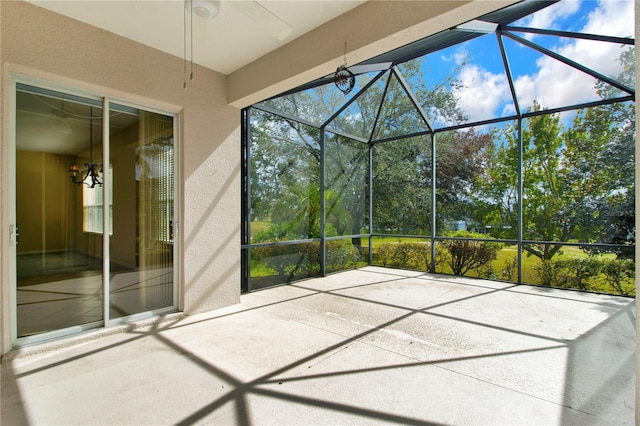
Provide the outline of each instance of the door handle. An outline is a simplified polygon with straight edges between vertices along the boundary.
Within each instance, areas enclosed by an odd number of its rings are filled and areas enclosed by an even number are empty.
[[[19,241],[19,231],[17,223],[16,225],[11,224],[10,226],[9,224],[9,243],[10,247],[17,246]]]

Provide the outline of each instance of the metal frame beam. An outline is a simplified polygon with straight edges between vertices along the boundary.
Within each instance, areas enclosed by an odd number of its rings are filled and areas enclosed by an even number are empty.
[[[537,51],[553,58],[563,63],[587,74],[610,85],[630,94],[631,95],[635,95],[635,90],[620,83],[613,79],[590,68],[580,64],[559,54],[521,37],[514,34],[508,31],[503,31],[502,35],[531,48]]]

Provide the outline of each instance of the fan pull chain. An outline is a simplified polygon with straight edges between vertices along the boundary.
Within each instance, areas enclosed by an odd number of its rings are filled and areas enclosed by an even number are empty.
[[[183,63],[183,89],[187,89],[187,76],[186,78],[187,72],[187,6],[186,1],[183,8]]]
[[[183,89],[187,89],[187,62],[190,62],[190,67],[189,80],[193,82],[194,78],[193,43],[193,0],[184,0],[184,9],[183,32]],[[189,24],[189,42],[187,40],[187,27]],[[187,46],[189,44],[189,59],[187,56]]]
[[[189,0],[190,2],[190,56],[190,68],[191,66],[190,73],[190,79],[192,82],[194,78],[193,75],[193,14],[194,16],[193,7],[193,0]]]

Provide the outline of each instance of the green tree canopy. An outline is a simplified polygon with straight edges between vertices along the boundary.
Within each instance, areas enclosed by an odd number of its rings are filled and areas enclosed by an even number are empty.
[[[560,251],[563,243],[570,241],[607,244],[635,244],[634,180],[635,176],[635,106],[631,103],[613,103],[578,110],[568,126],[563,125],[560,114],[535,115],[523,121],[522,131],[523,215],[523,239],[557,243],[555,244],[528,244],[524,247],[529,253],[545,260],[550,259]],[[505,223],[512,227],[517,227],[518,132],[516,126],[507,126],[502,132],[494,131],[494,143],[483,178],[478,181],[477,201],[485,207],[478,212],[478,220],[487,223]],[[618,80],[627,83],[634,71],[632,57],[627,49],[621,57],[626,69]],[[604,99],[612,98],[616,89],[599,82],[597,90]],[[612,249],[619,255],[630,255],[631,249]],[[533,112],[543,112],[542,106],[535,102]]]

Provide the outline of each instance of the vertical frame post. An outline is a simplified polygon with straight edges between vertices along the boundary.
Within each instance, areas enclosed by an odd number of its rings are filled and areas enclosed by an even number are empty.
[[[106,328],[110,320],[110,237],[110,220],[111,216],[109,195],[112,190],[110,180],[110,150],[109,107],[109,99],[103,97],[102,114],[102,124],[103,172],[103,268],[103,323]]]
[[[323,126],[319,128],[320,162],[320,229],[320,275],[325,277],[326,273],[326,210],[325,193],[326,189],[325,174],[326,173],[325,166],[326,155],[325,138],[325,127]]]
[[[251,108],[242,109],[241,116],[242,173],[242,192],[243,200],[241,208],[242,223],[241,236],[241,243],[243,247],[241,250],[241,268],[242,272],[241,281],[241,291],[247,292],[251,291],[251,242],[251,187],[250,183],[251,177],[251,168],[250,161],[251,157],[250,146],[250,135]]]
[[[372,235],[373,231],[373,157],[374,145],[370,140],[368,144],[369,156],[368,185],[368,189],[369,201],[368,205],[369,211],[369,234],[368,257],[368,261],[370,267],[373,262],[373,249],[372,251],[373,237]]]
[[[523,252],[523,199],[522,201],[523,193],[523,151],[522,128],[522,117],[519,115],[517,123],[518,156],[518,225],[517,234],[518,256],[517,258],[518,262],[518,274],[517,283],[522,285],[522,274]]]
[[[437,230],[436,228],[437,224],[436,217],[436,137],[435,133],[431,133],[431,172],[431,259],[430,272],[435,273],[436,269],[436,257],[437,253],[436,246],[436,238],[435,238]]]

